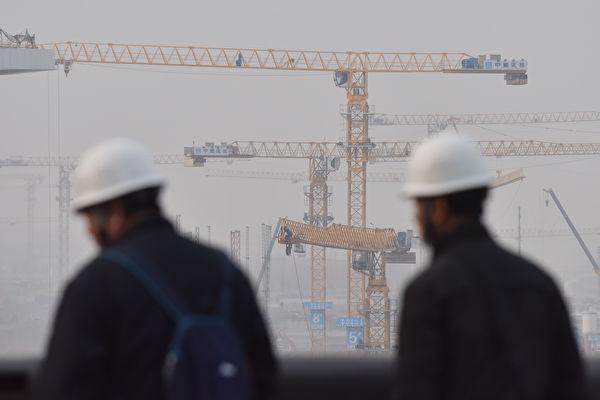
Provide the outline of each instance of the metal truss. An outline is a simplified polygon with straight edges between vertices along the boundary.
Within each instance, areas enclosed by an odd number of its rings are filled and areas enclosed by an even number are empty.
[[[472,72],[463,70],[461,62],[471,56],[465,53],[376,52],[354,51],[330,51],[236,48],[223,48],[184,46],[168,46],[78,42],[40,44],[39,48],[54,49],[56,59],[59,64],[84,63],[172,66],[226,68],[273,70],[331,72],[358,69],[374,72]],[[487,70],[478,72],[494,74],[503,74],[511,71],[503,70]]]
[[[370,144],[368,136],[368,76],[366,70],[359,69],[360,65],[354,65],[347,71],[348,81],[346,86],[347,98],[346,144],[346,156],[348,173],[347,188],[347,223],[349,227],[366,228],[366,170],[369,157]],[[365,275],[353,268],[352,260],[353,258],[352,251],[347,252],[347,316],[352,317],[359,317],[361,308],[365,300]]]
[[[371,142],[367,139],[360,143],[356,138],[348,144],[329,142],[231,142],[232,153],[226,156],[220,156],[215,158],[282,158],[302,159],[323,156],[334,156],[346,158],[350,155],[356,161],[364,159],[370,162],[406,161],[421,143],[414,141],[380,142]],[[532,140],[492,140],[490,141],[475,141],[483,156],[496,157],[594,155],[600,154],[600,143],[591,143],[579,142],[567,143]],[[348,118],[353,119],[353,136],[358,137],[358,131],[363,129],[359,120],[365,112],[360,110],[359,106],[355,104],[351,107],[353,112],[348,114]],[[180,158],[167,163],[171,163],[181,160]],[[213,158],[209,156],[202,156],[202,158]],[[183,156],[184,159],[192,156]]]
[[[73,167],[66,165],[58,165],[58,194],[57,198],[58,202],[58,267],[60,276],[65,276],[69,271],[70,249],[70,216],[72,212],[71,205],[71,184],[70,177]]]
[[[262,277],[262,289],[263,310],[266,316],[268,314],[270,299],[270,263],[271,265],[270,256],[270,246],[272,235],[272,226],[264,224],[262,224],[261,228],[262,250],[263,265],[264,269],[264,274]]]
[[[390,347],[390,313],[389,290],[386,281],[386,270],[384,252],[374,252],[370,259],[372,264],[369,269],[369,278],[367,288],[364,308],[365,320],[365,343],[370,350],[388,350]]]
[[[369,115],[369,124],[373,126],[377,125],[384,126],[400,125],[419,126],[438,126],[442,127],[452,125],[472,125],[505,124],[555,123],[564,122],[585,122],[600,121],[600,112],[596,111],[574,111],[572,112],[540,112],[518,113],[485,113],[463,114],[432,114],[410,115],[401,115],[377,113]]]
[[[293,244],[298,243],[340,249],[360,251],[391,251],[399,248],[394,229],[390,228],[383,229],[379,228],[353,227],[347,225],[337,224],[332,224],[325,228],[315,226],[283,218],[279,220],[281,228],[277,234],[278,243]]]
[[[308,190],[305,194],[309,204],[308,212],[305,218],[305,222],[313,227],[326,228],[331,220],[329,213],[329,205],[331,194],[327,184],[327,180],[330,173],[333,172],[329,165],[327,157],[317,157],[309,159],[309,166],[310,184]],[[311,302],[326,302],[326,248],[321,246],[313,245],[311,248]],[[311,341],[311,350],[316,353],[320,353],[326,351],[326,323],[323,323],[323,329],[310,329]]]
[[[29,34],[28,29],[23,33],[12,35],[1,29],[0,30],[0,48],[37,48],[35,41],[35,35]]]
[[[267,141],[235,141],[230,144],[232,151],[232,155],[227,157],[249,157],[272,158],[291,158],[304,159],[318,157],[327,157],[335,156],[340,157],[344,156],[344,148],[343,143],[337,142],[289,142]]]
[[[483,156],[505,157],[526,156],[550,156],[583,155],[595,155],[600,154],[600,143],[557,143],[531,140],[527,141],[481,141],[477,142]]]
[[[238,266],[240,266],[241,256],[241,241],[240,239],[241,237],[239,229],[234,231],[231,231],[230,236],[230,245],[231,257],[234,262]]]

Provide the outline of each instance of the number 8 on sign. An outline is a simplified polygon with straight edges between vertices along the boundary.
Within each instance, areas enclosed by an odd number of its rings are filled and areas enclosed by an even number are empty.
[[[311,310],[310,317],[310,325],[311,329],[316,330],[322,330],[324,329],[325,321],[325,311],[323,310]]]

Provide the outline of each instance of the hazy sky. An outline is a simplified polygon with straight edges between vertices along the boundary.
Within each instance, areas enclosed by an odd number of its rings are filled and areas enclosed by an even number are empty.
[[[371,74],[369,101],[379,113],[435,113],[597,110],[600,54],[597,50],[599,4],[595,1],[419,1],[403,2],[381,1],[114,1],[55,0],[3,3],[1,28],[13,33],[29,28],[40,43],[71,40],[142,44],[165,44],[304,49],[392,51],[463,51],[474,55],[499,53],[509,58],[526,58],[529,62],[529,85],[520,87],[505,86],[502,76],[425,74]],[[57,154],[59,135],[62,155],[77,155],[96,141],[113,136],[127,136],[142,141],[154,153],[182,153],[183,146],[208,141],[255,140],[338,140],[344,136],[338,111],[345,98],[345,91],[335,88],[330,73],[211,71],[196,69],[115,67],[76,65],[67,79],[62,72],[0,77],[0,115],[4,138],[0,156]],[[172,166],[162,168],[170,183],[164,201],[170,215],[181,214],[185,228],[213,226],[213,239],[226,247],[230,230],[252,226],[256,243],[261,222],[274,224],[280,215],[300,219],[305,209],[302,186],[281,182],[205,178],[201,170]],[[489,160],[493,169],[531,165],[523,183],[496,190],[489,207],[489,220],[495,227],[516,228],[516,206],[522,206],[524,227],[566,227],[554,207],[545,207],[541,188],[553,186],[578,226],[600,227],[597,184],[598,158],[566,163],[574,158],[544,158]],[[572,237],[526,241],[525,252],[546,264],[555,273],[592,275],[588,264]],[[398,184],[370,184],[368,220],[376,225],[404,229],[414,227],[411,204],[398,198]],[[517,138],[562,141],[600,141],[595,134],[496,125],[496,133],[466,126],[462,130],[483,138]],[[16,258],[23,249],[24,226],[0,225],[4,254]],[[307,169],[307,161],[253,161],[233,164],[232,169],[280,170],[299,171]],[[73,218],[71,247],[74,266],[93,253],[80,221]],[[369,133],[374,140],[400,140],[423,137],[426,128],[373,128]],[[23,190],[4,188],[1,218],[25,214]],[[56,218],[55,189],[48,195],[48,179],[38,191],[37,217],[46,218]],[[47,256],[49,231],[55,241],[56,223],[50,226],[40,220],[36,230],[36,254],[42,264]],[[333,211],[337,222],[345,222],[345,185],[335,182]],[[600,123],[557,126],[600,133]],[[402,164],[377,164],[371,170],[403,170]],[[47,174],[48,168],[0,171],[0,173],[33,172]],[[597,237],[586,237],[594,252],[600,242]],[[50,184],[56,184],[56,171],[52,170]]]

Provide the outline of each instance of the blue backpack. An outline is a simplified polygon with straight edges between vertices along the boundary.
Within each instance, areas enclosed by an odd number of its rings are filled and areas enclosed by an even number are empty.
[[[133,275],[150,293],[175,323],[176,327],[163,367],[165,398],[169,400],[198,400],[202,399],[213,400],[251,400],[254,396],[254,391],[241,342],[230,322],[231,302],[231,294],[230,283],[233,267],[228,261],[223,263],[224,285],[221,290],[218,311],[214,314],[194,315],[177,302],[173,292],[164,280],[159,278],[158,271],[136,261],[131,257],[118,250],[110,249],[104,251],[100,257],[120,265]]]

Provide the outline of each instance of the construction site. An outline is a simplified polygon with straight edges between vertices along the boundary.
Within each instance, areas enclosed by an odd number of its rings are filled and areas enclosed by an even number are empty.
[[[397,351],[404,287],[429,265],[432,255],[414,217],[414,205],[402,193],[407,164],[423,141],[445,133],[468,138],[484,157],[494,178],[484,218],[491,234],[506,249],[542,265],[563,292],[581,353],[589,357],[600,354],[600,212],[596,179],[600,165],[600,109],[594,89],[599,80],[587,61],[588,69],[569,72],[567,66],[555,66],[563,60],[512,40],[496,40],[486,49],[482,41],[470,40],[471,48],[439,40],[434,52],[427,52],[429,40],[376,41],[318,41],[318,36],[287,35],[264,46],[251,47],[250,38],[225,36],[220,48],[219,35],[167,37],[106,31],[105,40],[96,25],[89,35],[80,22],[70,35],[67,28],[56,30],[24,20],[0,28],[0,79],[3,89],[2,120],[6,125],[0,156],[0,188],[3,200],[0,215],[0,354],[6,357],[40,357],[63,289],[96,250],[81,219],[73,213],[72,178],[84,149],[103,139],[116,136],[137,139],[153,152],[153,161],[168,181],[162,203],[177,232],[193,241],[223,250],[251,281],[278,355],[322,356],[326,354],[385,356]],[[351,46],[335,50],[336,43]]]

